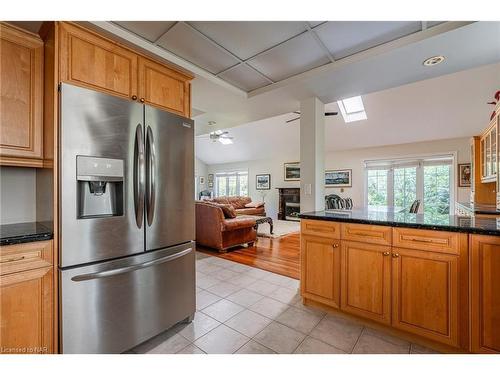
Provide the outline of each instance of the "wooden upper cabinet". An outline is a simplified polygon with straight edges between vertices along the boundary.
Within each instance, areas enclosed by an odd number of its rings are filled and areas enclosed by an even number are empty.
[[[0,165],[12,165],[42,167],[42,161],[33,159],[41,159],[43,155],[43,114],[42,110],[43,102],[43,42],[37,35],[23,31],[9,25],[0,23],[0,117]]]
[[[141,102],[162,108],[175,113],[188,117],[190,117],[190,77],[182,74],[160,64],[145,58],[140,57],[138,73],[139,79],[139,97]]]
[[[459,347],[459,288],[468,286],[459,283],[459,261],[458,256],[417,250],[403,249],[394,247],[392,258],[393,262],[392,273],[393,288],[392,293],[393,302],[392,325],[397,328],[453,346]]]
[[[471,351],[478,353],[500,353],[500,237],[476,235],[471,235],[471,257],[470,255],[471,280]]]
[[[301,234],[301,296],[336,308],[340,308],[340,241],[323,237],[312,236]]]
[[[351,313],[387,324],[391,323],[391,247],[350,241],[342,241],[341,266],[341,309]]]
[[[137,96],[137,64],[138,58],[137,54],[113,42],[71,24],[60,23],[60,79],[63,81],[116,95],[130,99]]]
[[[498,116],[495,116],[490,123],[487,129],[481,136],[480,141],[481,163],[481,182],[496,182],[497,169],[498,145],[497,146],[498,134],[497,135],[498,127]]]
[[[190,81],[193,77],[166,65],[154,61],[119,44],[74,24],[61,22],[59,27],[60,33],[60,77],[61,81],[75,84],[158,107],[165,110],[187,117],[191,116]]]

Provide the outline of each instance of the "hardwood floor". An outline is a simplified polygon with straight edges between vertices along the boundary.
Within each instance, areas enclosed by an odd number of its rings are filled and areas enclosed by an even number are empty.
[[[228,251],[227,253],[221,253],[198,245],[196,250],[201,252],[255,267],[279,274],[298,279],[300,274],[300,233],[294,233],[278,238],[271,238],[259,237],[255,245],[251,247],[237,247]]]

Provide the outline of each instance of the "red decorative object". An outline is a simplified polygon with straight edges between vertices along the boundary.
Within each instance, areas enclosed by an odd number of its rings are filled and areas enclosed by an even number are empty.
[[[500,102],[500,90],[496,92],[494,96],[498,103],[499,100]]]

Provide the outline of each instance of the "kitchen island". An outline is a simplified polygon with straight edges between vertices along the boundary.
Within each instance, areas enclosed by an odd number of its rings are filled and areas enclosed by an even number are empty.
[[[322,211],[301,214],[301,294],[305,304],[316,305],[335,310],[390,328],[392,332],[416,337],[450,351],[488,353],[500,352],[500,229],[495,218],[413,214],[387,211],[354,210],[350,211]]]

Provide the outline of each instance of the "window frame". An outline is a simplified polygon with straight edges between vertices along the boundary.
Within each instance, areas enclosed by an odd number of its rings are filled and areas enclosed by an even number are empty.
[[[248,170],[232,170],[230,171],[222,171],[214,173],[214,196],[216,197],[225,196],[229,196],[229,178],[235,176],[236,176],[236,195],[241,196],[249,196],[250,192],[249,191],[249,185],[248,181],[249,175]],[[244,176],[245,174],[247,178],[247,190],[246,195],[242,195],[241,193],[240,176]],[[218,194],[219,190],[219,178],[223,178],[224,176],[226,180],[225,194],[221,195]]]
[[[457,187],[455,183],[455,178],[457,174],[457,167],[456,163],[457,157],[457,151],[443,153],[433,154],[415,155],[404,158],[389,158],[364,160],[364,206],[368,208],[368,170],[372,169],[383,169],[387,168],[387,207],[394,206],[394,168],[416,166],[416,199],[420,199],[420,205],[418,213],[424,213],[424,166],[433,164],[437,165],[450,164],[450,210],[449,214],[452,215],[455,211],[455,202],[457,195]],[[440,159],[452,160],[450,162],[442,163],[439,162]],[[381,167],[375,167],[378,163]]]

